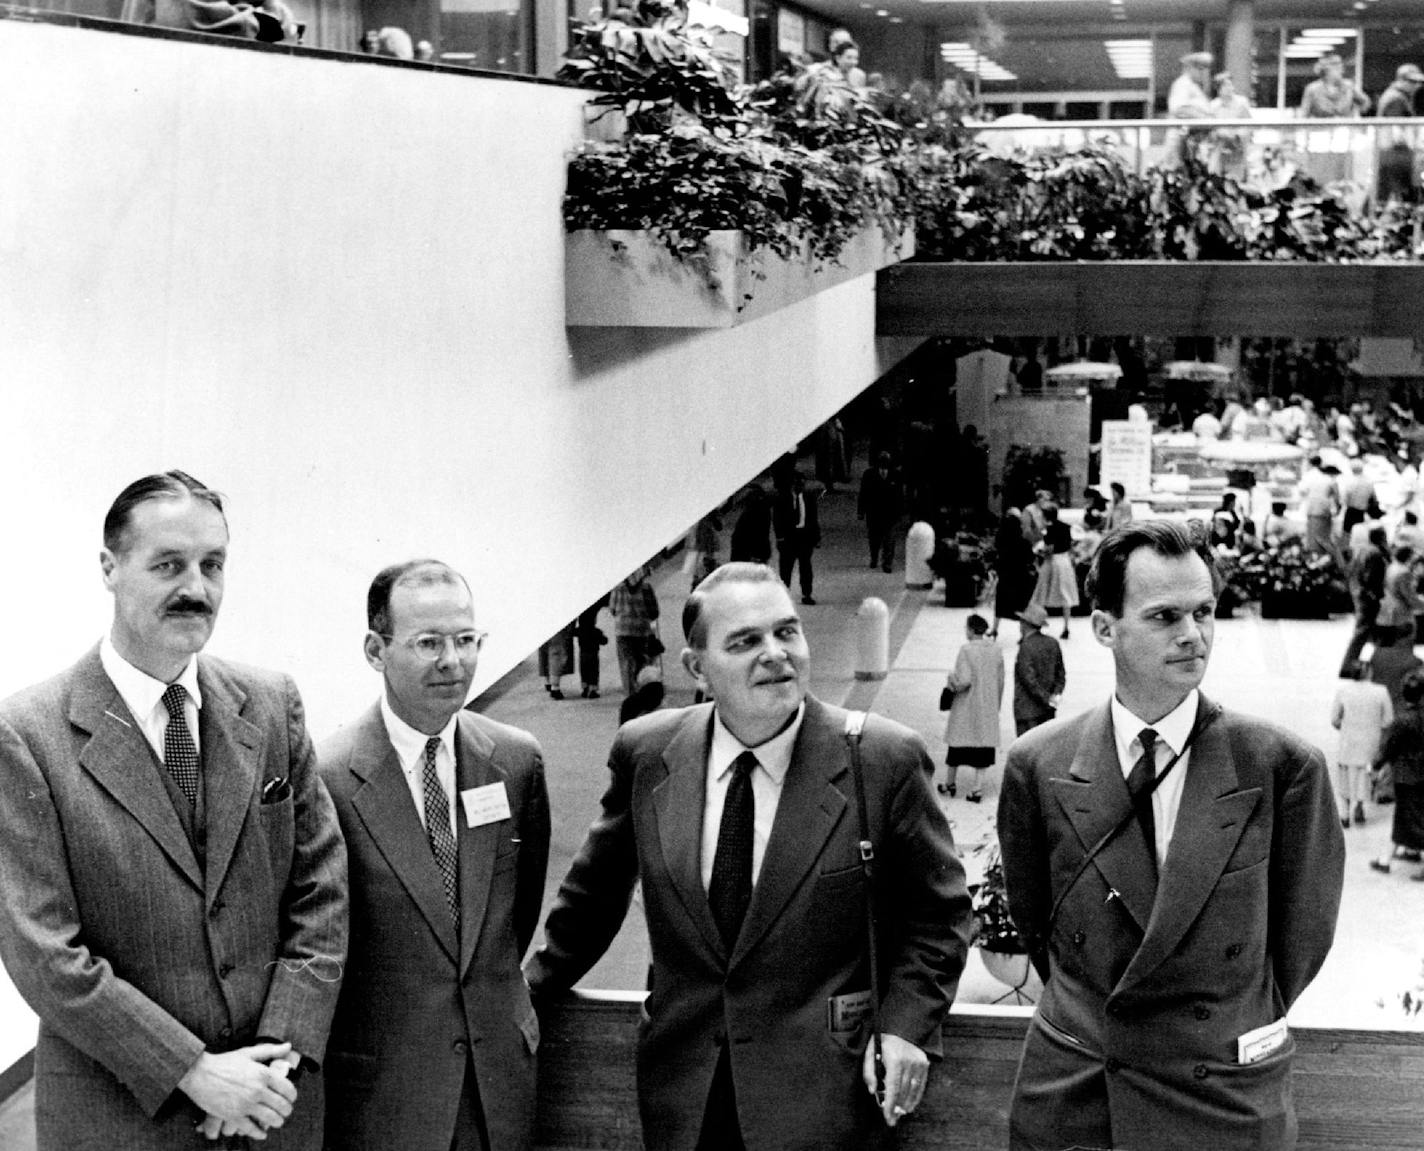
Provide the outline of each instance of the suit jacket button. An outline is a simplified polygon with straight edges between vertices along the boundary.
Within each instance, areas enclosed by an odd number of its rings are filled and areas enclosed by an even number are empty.
[[[233,971],[233,965],[229,963],[223,963],[219,968],[218,975],[225,980]]]
[[[457,1054],[465,1054],[468,1050],[468,1044],[463,1040],[456,1040],[452,1045],[453,1051]]]
[[[1193,1076],[1198,1079],[1203,1079],[1207,1077],[1209,1073],[1207,1067],[1203,1064],[1197,1064],[1193,1069]]]
[[[220,900],[215,900],[210,909],[210,915],[215,916],[219,915],[224,909],[224,903]]]
[[[229,1040],[232,1036],[232,1029],[229,1027],[222,1027],[219,1032],[219,1038],[224,1041]]]
[[[1233,943],[1226,948],[1225,953],[1226,957],[1233,959],[1239,956],[1242,950],[1242,945],[1238,943]]]
[[[1198,1020],[1208,1020],[1211,1016],[1211,1012],[1207,1007],[1200,1005],[1196,1005],[1193,1010],[1194,1017]]]
[[[1108,1073],[1116,1073],[1121,1070],[1122,1065],[1119,1060],[1114,1057],[1110,1057],[1106,1060],[1105,1068]]]
[[[1072,942],[1078,946],[1082,946],[1086,939],[1086,934],[1082,931],[1075,931],[1072,937]]]

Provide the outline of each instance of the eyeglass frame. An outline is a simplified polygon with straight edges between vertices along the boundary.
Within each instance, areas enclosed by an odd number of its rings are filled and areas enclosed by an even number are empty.
[[[456,659],[466,660],[478,656],[489,633],[479,629],[465,629],[455,633],[421,632],[397,641],[393,634],[376,632],[371,632],[388,642],[399,642],[424,662],[433,664],[439,661],[445,654],[447,647],[454,646]],[[417,645],[421,640],[436,639],[440,640],[440,649],[432,654],[423,653]],[[457,641],[464,636],[475,636],[474,649],[470,655],[466,655],[461,652]]]

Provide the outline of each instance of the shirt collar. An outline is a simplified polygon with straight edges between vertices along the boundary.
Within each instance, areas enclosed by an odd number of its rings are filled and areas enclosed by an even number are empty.
[[[384,688],[379,702],[388,735],[403,770],[409,771],[423,760],[427,741],[432,737],[415,729],[400,718],[391,707]],[[458,711],[437,735],[453,762],[455,755],[454,737],[458,719]]]
[[[782,783],[788,770],[797,736],[804,719],[805,704],[803,699],[793,720],[781,733],[750,749],[726,728],[719,714],[715,716],[709,758],[710,778],[719,779],[730,769],[733,762],[742,752],[749,750],[754,753],[760,765],[777,785]]]
[[[1195,722],[1200,698],[1199,690],[1193,689],[1177,707],[1157,722],[1149,724],[1132,713],[1114,694],[1111,704],[1115,740],[1120,759],[1130,763],[1135,757],[1132,752],[1135,745],[1140,753],[1137,737],[1144,728],[1150,727],[1157,732],[1160,744],[1165,744],[1173,754],[1179,753],[1185,746]]]
[[[116,649],[109,634],[104,634],[100,646],[101,665],[134,717],[142,721],[152,714],[158,706],[169,684],[154,678],[127,661]],[[200,711],[202,706],[202,696],[198,681],[196,656],[192,656],[178,677],[172,682],[182,686]]]

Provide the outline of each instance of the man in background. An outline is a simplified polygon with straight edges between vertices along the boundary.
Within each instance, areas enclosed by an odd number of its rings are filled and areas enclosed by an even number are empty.
[[[1060,642],[1043,632],[1049,618],[1043,605],[1031,604],[1018,614],[1021,640],[1014,667],[1014,693],[1013,712],[1018,736],[1056,717],[1059,698],[1067,683]]]

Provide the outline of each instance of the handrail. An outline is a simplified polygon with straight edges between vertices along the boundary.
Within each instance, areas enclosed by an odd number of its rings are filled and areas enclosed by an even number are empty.
[[[1408,117],[1371,117],[1303,118],[1282,116],[1266,118],[1227,118],[1223,117],[1086,120],[1040,120],[1007,124],[1001,121],[965,122],[964,127],[973,132],[996,131],[1004,132],[1073,129],[1082,130],[1107,129],[1178,129],[1189,128],[1212,129],[1222,127],[1267,128],[1424,127],[1424,116]]]

